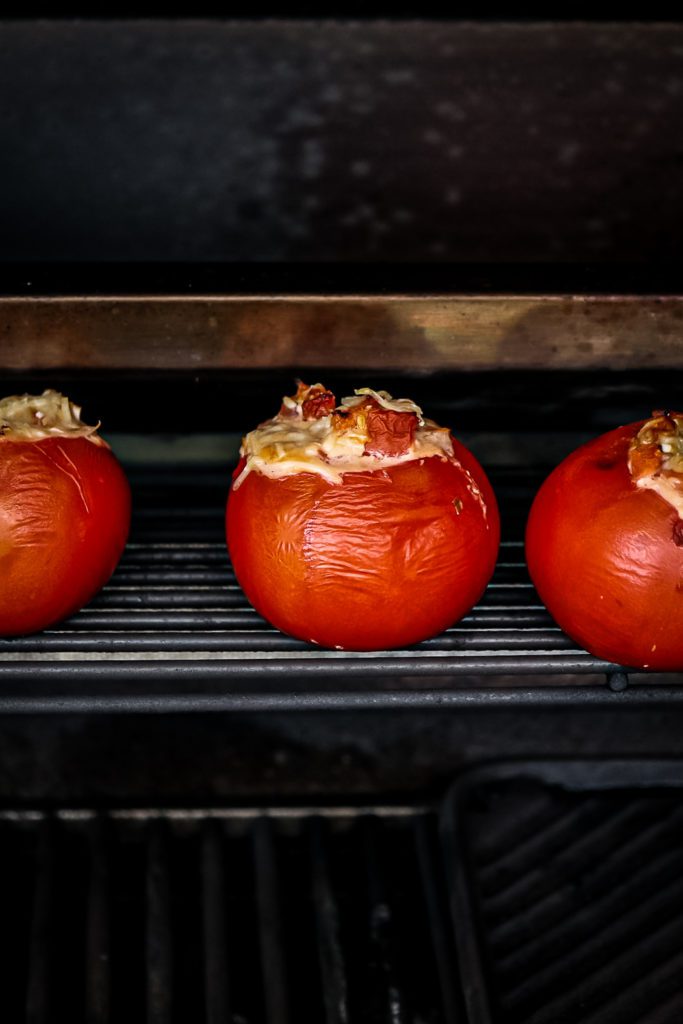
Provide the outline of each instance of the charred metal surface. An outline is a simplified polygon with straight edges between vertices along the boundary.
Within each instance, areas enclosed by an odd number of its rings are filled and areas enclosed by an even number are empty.
[[[160,802],[183,805],[232,804],[243,801],[329,800],[393,798],[408,794],[439,796],[463,767],[496,758],[555,757],[683,757],[683,708],[678,704],[645,707],[614,700],[611,706],[573,707],[561,701],[532,709],[509,702],[506,706],[438,707],[325,712],[293,711],[272,714],[0,716],[0,799],[5,806],[77,804],[158,806]]]
[[[405,807],[301,807],[236,809],[118,808],[107,814],[68,806],[51,815],[38,809],[0,810],[0,863],[7,882],[3,889],[3,1010],[12,1023],[62,1020],[104,1024],[109,1021],[178,1022],[284,1024],[288,1021],[315,1021],[324,1024],[399,1024],[405,1020],[457,1024],[462,1020],[454,981],[452,999],[442,996],[439,973],[457,974],[434,811],[419,804]],[[92,906],[87,889],[88,876],[105,878],[99,897],[109,910],[107,970],[112,1006],[94,1008],[87,1000],[89,977],[84,977],[83,964]],[[334,944],[334,971],[319,959],[321,932]],[[215,975],[230,981],[231,1004],[218,996]],[[429,886],[434,894],[432,914],[425,914],[423,891]],[[212,861],[220,871],[207,869],[205,835],[211,835]],[[98,827],[104,839],[95,851],[89,837]],[[392,1011],[410,1005],[415,1014],[405,1018]],[[211,907],[212,929],[205,930],[206,908]],[[417,856],[417,836],[425,837]]]
[[[677,295],[658,298],[626,296],[376,296],[265,296],[255,297],[238,296],[78,298],[1,297],[0,302],[3,369],[24,372],[88,367],[92,369],[237,370],[280,369],[295,366],[315,366],[323,369],[398,370],[423,373],[471,369],[676,367],[680,362],[683,331],[683,297]]]
[[[0,260],[224,260],[609,261],[672,259],[681,255],[680,125],[683,96],[680,24],[476,23],[425,21],[101,21],[44,21],[4,23],[0,32],[0,123],[4,145],[0,177]]]
[[[646,1021],[677,1022],[683,1013],[682,956],[683,921],[680,876],[682,802],[680,762],[571,761],[498,764],[470,773],[456,783],[443,807],[442,830],[447,849],[451,904],[469,1019],[484,1024],[556,1024],[561,1021],[639,1024]]]

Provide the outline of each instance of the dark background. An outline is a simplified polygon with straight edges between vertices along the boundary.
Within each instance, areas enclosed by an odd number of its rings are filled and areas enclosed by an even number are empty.
[[[38,18],[6,18],[0,25],[0,261],[238,262],[591,263],[608,264],[674,262],[682,255],[683,77],[683,25],[602,21],[601,7],[554,9],[548,22],[542,9],[528,4],[510,21],[493,5],[472,22],[474,7],[454,7],[452,20],[438,21],[435,8],[425,7],[420,20],[402,20],[403,9],[371,8],[375,16],[353,21],[354,5],[336,6],[337,18],[310,20],[304,7],[288,7],[289,20],[277,20],[278,7],[258,7],[259,20],[204,18],[214,10],[198,7],[196,18]]]

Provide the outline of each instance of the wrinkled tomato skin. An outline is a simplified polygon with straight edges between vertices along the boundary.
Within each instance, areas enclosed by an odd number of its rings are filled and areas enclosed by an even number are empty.
[[[373,650],[404,646],[437,634],[467,613],[480,597],[493,572],[499,544],[499,520],[495,497],[481,467],[465,448],[453,442],[460,467],[437,457],[406,462],[383,471],[344,474],[343,482],[335,485],[312,473],[301,473],[274,480],[253,471],[229,497],[227,512],[228,547],[238,581],[255,609],[285,633],[332,649]]]
[[[130,523],[130,490],[125,475],[111,451],[84,438],[50,438],[34,441],[0,441],[0,636],[11,636],[36,632],[67,617],[87,603],[112,575],[125,545]]]
[[[595,656],[630,667],[666,671],[683,669],[683,548],[676,542],[678,515],[672,506],[652,491],[636,488],[628,471],[628,446],[643,424],[637,423],[609,432],[578,449],[554,470],[542,486],[532,506],[526,531],[526,554],[530,575],[542,600],[560,627]]]

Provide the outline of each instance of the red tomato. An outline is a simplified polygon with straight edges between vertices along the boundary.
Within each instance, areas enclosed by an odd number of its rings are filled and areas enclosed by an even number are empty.
[[[645,437],[647,425],[660,422],[661,418],[618,428],[582,446],[559,465],[542,485],[532,507],[527,526],[526,551],[529,570],[539,595],[560,627],[594,655],[627,666],[665,671],[683,669],[683,527],[675,507],[653,490],[636,485],[639,477],[654,472],[656,481],[666,476],[676,492],[678,473],[661,473],[662,454],[657,446],[637,440]]]
[[[246,596],[259,613],[284,632],[330,648],[368,650],[403,646],[434,636],[466,614],[481,595],[494,569],[499,543],[499,518],[494,494],[480,465],[460,443],[453,441],[455,460],[437,457],[413,459],[369,472],[345,472],[340,482],[334,483],[312,472],[301,471],[274,479],[254,469],[230,495],[227,511],[227,539],[234,570]],[[393,436],[404,436],[404,426],[399,424]],[[367,445],[377,446],[381,431]],[[234,476],[238,477],[246,464],[243,460]],[[394,413],[386,421],[395,426]]]
[[[74,613],[90,600],[112,575],[126,543],[130,522],[130,490],[122,469],[109,448],[81,436],[71,437],[56,436],[33,440],[15,440],[0,435],[0,635],[8,636],[35,632]]]

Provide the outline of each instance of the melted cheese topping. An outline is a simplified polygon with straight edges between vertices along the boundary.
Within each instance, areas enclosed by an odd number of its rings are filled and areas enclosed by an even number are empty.
[[[369,455],[363,450],[369,439],[364,418],[360,416],[352,429],[334,430],[332,414],[316,419],[304,419],[300,404],[292,399],[284,399],[281,412],[245,436],[240,452],[247,462],[233,486],[236,490],[251,471],[255,471],[274,479],[285,477],[304,472],[315,473],[333,484],[340,484],[345,473],[380,471],[406,462],[435,456],[456,462],[449,430],[423,418],[422,410],[409,399],[394,399],[384,391],[376,392],[368,388],[356,390],[355,395],[342,400],[340,409],[352,409],[371,397],[383,408],[403,413],[413,413],[418,421],[411,446],[406,453],[396,456]]]
[[[632,441],[629,450],[628,466],[633,482],[639,488],[652,490],[675,509],[679,517],[683,520],[683,413],[654,413],[652,419],[646,422]]]
[[[107,443],[97,434],[100,425],[91,426],[83,423],[80,418],[81,408],[73,403],[65,396],[54,390],[48,389],[38,396],[26,394],[6,397],[0,401],[0,440],[17,441],[35,441],[51,437],[73,438],[82,436],[96,445],[108,447]]]
[[[342,399],[341,406],[345,408],[352,408],[359,405],[368,397],[374,399],[382,408],[398,412],[414,413],[418,418],[420,425],[424,422],[422,411],[420,407],[410,399],[394,399],[385,391],[375,391],[370,388],[355,389],[355,395]]]

